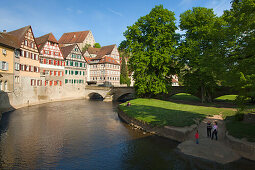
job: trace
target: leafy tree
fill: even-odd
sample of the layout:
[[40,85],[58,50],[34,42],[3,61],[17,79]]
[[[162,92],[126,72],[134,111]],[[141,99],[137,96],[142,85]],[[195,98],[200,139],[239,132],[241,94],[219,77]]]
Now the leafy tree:
[[221,42],[224,41],[223,36],[224,32],[223,27],[225,23],[223,19],[215,15],[212,9],[209,9],[201,7],[195,7],[191,10],[188,10],[180,15],[180,28],[185,31],[185,39],[181,43],[179,47],[179,55],[180,59],[185,66],[182,72],[182,76],[183,84],[192,94],[200,93],[202,98],[202,102],[212,102],[212,95],[217,86],[221,84],[220,77],[218,77],[219,73],[224,69],[224,65],[223,58],[221,54],[225,52]]
[[121,43],[130,55],[129,61],[129,65],[130,71],[134,72],[133,77],[135,81],[135,86],[137,94],[141,96],[141,95],[150,94],[167,93],[171,84],[171,75],[175,75],[177,71],[176,67],[176,61],[175,50],[177,43],[175,32],[177,28],[175,25],[175,20],[174,13],[166,9],[164,9],[162,5],[153,7],[150,13],[138,19],[133,25],[128,27],[128,28],[124,33],[126,40]]
[[127,84],[127,86],[130,86],[131,82],[130,78],[128,76],[128,72],[126,62],[125,57],[126,56],[122,55],[121,69],[120,78],[120,84]]
[[88,44],[85,44],[83,48],[82,47],[82,52],[84,52],[88,50],[88,48],[92,45]]
[[255,102],[255,47],[255,0],[241,0],[243,1],[236,0],[232,1],[232,8],[229,10],[224,12],[223,18],[227,21],[228,25],[227,24],[226,40],[225,44],[226,52],[225,64],[227,68],[225,75],[225,83],[240,92],[238,97],[239,103],[244,103],[246,98],[251,98],[252,102]]
[[99,43],[95,43],[94,46],[94,48],[101,48],[101,45]]

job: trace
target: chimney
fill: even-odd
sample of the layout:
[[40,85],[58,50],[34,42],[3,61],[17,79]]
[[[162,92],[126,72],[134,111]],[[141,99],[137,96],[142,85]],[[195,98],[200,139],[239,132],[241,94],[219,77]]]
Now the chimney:
[[3,33],[6,33],[6,30],[3,30]]

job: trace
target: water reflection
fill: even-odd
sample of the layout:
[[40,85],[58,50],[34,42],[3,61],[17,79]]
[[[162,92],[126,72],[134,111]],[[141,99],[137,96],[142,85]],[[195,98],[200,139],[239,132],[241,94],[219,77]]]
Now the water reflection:
[[0,126],[0,169],[12,168],[13,169],[110,169],[240,169],[255,169],[255,163],[244,159],[224,166],[207,161],[183,155],[178,152],[176,148],[178,143],[173,141],[143,133],[139,130],[135,130],[120,121],[116,113],[116,104],[98,101],[76,100],[71,101],[58,102],[23,108],[7,114],[3,115]]

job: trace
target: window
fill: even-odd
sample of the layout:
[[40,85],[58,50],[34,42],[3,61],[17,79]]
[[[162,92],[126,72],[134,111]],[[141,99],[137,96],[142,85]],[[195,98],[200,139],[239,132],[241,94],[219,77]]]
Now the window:
[[0,81],[0,92],[2,89],[2,81]]
[[31,48],[34,48],[34,44],[35,43],[31,42]]
[[15,83],[19,83],[20,81],[20,80],[19,76],[15,76]]
[[69,70],[65,70],[65,74],[67,75],[68,71]]
[[15,63],[15,70],[19,71],[20,69],[20,64],[19,63]]
[[65,84],[69,83],[68,82],[68,79],[65,79]]
[[7,91],[8,89],[7,85],[8,87],[7,82],[8,81],[5,81],[4,84],[4,91]]
[[8,68],[8,63],[3,61],[0,61],[0,66],[1,64],[0,69],[2,70],[6,70],[7,72]]
[[2,51],[3,55],[7,55],[7,53],[6,49],[2,49]]
[[24,43],[26,47],[28,44],[27,40],[26,39]]

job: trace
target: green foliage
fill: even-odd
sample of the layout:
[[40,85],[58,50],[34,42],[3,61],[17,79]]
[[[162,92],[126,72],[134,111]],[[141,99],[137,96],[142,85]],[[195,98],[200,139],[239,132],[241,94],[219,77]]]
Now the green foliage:
[[95,43],[94,46],[94,48],[101,48],[101,45],[99,43]]
[[92,45],[88,44],[85,44],[83,48],[82,47],[82,52],[84,52],[88,50],[88,48]]
[[134,73],[133,77],[135,81],[135,85],[136,91],[138,95],[150,94],[167,93],[171,84],[171,75],[175,75],[178,69],[176,68],[177,62],[175,54],[175,50],[177,43],[177,39],[175,34],[175,30],[176,30],[174,13],[166,9],[164,9],[162,5],[154,7],[148,15],[139,18],[137,22],[128,28],[124,33],[126,40],[121,43],[120,47],[125,50],[130,54],[129,63],[129,67],[130,71]]
[[237,111],[235,115],[235,120],[238,121],[243,121],[244,117],[244,113],[243,113],[239,111]]
[[222,28],[225,23],[222,18],[218,17],[214,14],[213,10],[201,7],[196,7],[191,10],[188,10],[180,15],[180,28],[185,31],[186,31],[185,38],[181,43],[179,47],[179,55],[180,59],[185,67],[184,68],[181,73],[181,76],[183,81],[183,85],[187,87],[187,90],[191,93],[195,94],[199,92],[202,94],[202,102],[211,102],[214,90],[220,83],[219,73],[224,69],[224,65],[221,53],[223,52],[221,43],[223,40],[221,35],[224,34],[224,30]]
[[235,90],[240,92],[236,102],[237,102],[242,109],[245,102],[247,98],[250,98],[252,102],[255,102],[255,48],[255,30],[254,32],[255,24],[255,0],[243,0],[241,1],[233,1],[232,7],[229,11],[225,11],[223,18],[228,22],[227,29],[225,38],[226,40],[224,44],[226,49],[225,58],[225,64],[227,68],[225,72],[224,83],[234,88]]
[[124,111],[127,115],[136,119],[150,124],[154,126],[175,126],[180,127],[189,126],[195,124],[195,120],[199,120],[199,121],[203,120],[206,116],[210,115],[214,115],[221,114],[225,117],[228,116],[232,116],[236,113],[233,110],[221,108],[210,107],[200,106],[196,106],[184,104],[179,104],[167,101],[158,100],[154,99],[143,99],[139,98],[129,101],[132,105],[130,107],[126,107],[126,103],[120,104],[120,109]]
[[127,84],[128,88],[130,86],[131,82],[131,81],[128,75],[127,67],[125,57],[123,54],[122,58],[121,67],[120,80],[120,84]]

